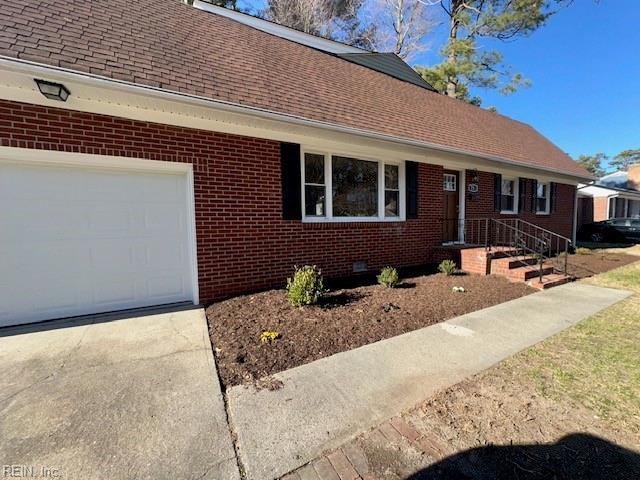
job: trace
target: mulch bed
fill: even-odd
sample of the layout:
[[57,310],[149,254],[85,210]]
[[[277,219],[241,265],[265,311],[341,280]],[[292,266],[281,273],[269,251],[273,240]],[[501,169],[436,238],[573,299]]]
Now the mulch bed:
[[640,257],[626,254],[594,250],[587,254],[576,254],[570,256],[568,264],[569,274],[579,279],[588,277],[626,265],[640,260]]
[[[325,357],[437,323],[461,315],[485,308],[536,292],[522,283],[512,283],[501,277],[492,276],[431,274],[406,279],[397,288],[391,289],[375,284],[331,291],[319,305],[297,308],[290,306],[284,290],[275,290],[237,297],[213,304],[207,310],[211,340],[213,345],[220,377],[225,388],[235,385],[253,383],[266,376]],[[570,273],[578,278],[584,278],[638,261],[640,257],[622,254],[594,251],[584,255],[571,255],[569,259]],[[279,332],[280,338],[272,343],[261,343],[260,334],[266,330]],[[453,293],[453,286],[462,286],[465,293]],[[267,381],[258,384],[267,388],[278,387]]]
[[[370,285],[330,292],[320,305],[294,309],[288,302],[284,290],[274,290],[256,294],[237,297],[211,305],[207,310],[211,338],[221,379],[225,387],[246,383],[252,383],[257,379],[340,352],[348,350],[440,322],[450,318],[508,301],[536,291],[521,283],[512,283],[500,277],[488,276],[434,274],[405,279],[399,287],[392,289],[377,285]],[[260,342],[260,335],[264,330],[276,331],[282,336],[272,344]],[[453,293],[453,286],[464,287],[465,293]]]

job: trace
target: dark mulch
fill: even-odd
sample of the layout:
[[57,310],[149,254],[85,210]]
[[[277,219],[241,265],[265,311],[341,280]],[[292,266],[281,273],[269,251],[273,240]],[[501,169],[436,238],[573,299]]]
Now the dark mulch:
[[577,254],[569,256],[568,267],[569,273],[577,278],[585,278],[629,264],[640,260],[640,257],[626,254],[594,250],[587,254]]
[[[225,387],[252,382],[256,379],[328,356],[443,321],[447,319],[514,299],[535,292],[530,287],[493,276],[459,275],[448,277],[440,273],[406,279],[398,288],[389,289],[376,284],[331,292],[321,305],[299,308],[290,307],[284,290],[275,290],[234,298],[211,305],[207,310],[211,338],[215,351],[220,376]],[[264,330],[278,331],[282,337],[272,344],[261,343],[259,337]],[[453,286],[465,287],[465,293],[452,293]]]

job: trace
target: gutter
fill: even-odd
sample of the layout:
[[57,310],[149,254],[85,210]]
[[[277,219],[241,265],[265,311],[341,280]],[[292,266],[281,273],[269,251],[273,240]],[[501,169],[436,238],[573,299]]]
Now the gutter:
[[259,117],[263,119],[316,128],[414,147],[429,149],[445,153],[469,156],[477,159],[488,160],[497,164],[530,169],[560,175],[580,181],[592,181],[593,179],[557,169],[538,166],[490,155],[485,155],[469,150],[384,134],[369,130],[335,124],[256,107],[218,100],[196,95],[171,91],[157,87],[142,85],[131,82],[73,70],[0,55],[0,68],[39,77],[53,78],[61,82],[74,81],[104,88],[116,88],[133,94],[144,95],[199,106],[213,108],[226,112]]

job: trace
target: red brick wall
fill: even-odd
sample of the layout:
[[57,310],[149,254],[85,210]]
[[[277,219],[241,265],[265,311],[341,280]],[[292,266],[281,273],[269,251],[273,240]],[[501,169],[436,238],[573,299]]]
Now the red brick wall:
[[[5,101],[0,101],[0,145],[7,146],[143,158],[165,161],[186,162],[194,164],[198,264],[201,301],[205,303],[235,294],[283,285],[294,264],[318,264],[329,277],[351,275],[353,262],[365,260],[372,271],[389,264],[400,267],[425,264],[435,260],[433,249],[441,242],[442,190],[442,167],[424,164],[419,165],[419,218],[404,222],[382,223],[309,224],[282,220],[281,201],[279,142],[258,139]],[[573,187],[561,185],[558,190],[558,212],[548,218],[525,214],[525,218],[566,235],[570,235],[573,203]],[[481,198],[478,202],[467,201],[467,216],[493,216],[493,174],[481,173]]]
[[[527,198],[522,212],[516,215],[504,215],[494,210],[494,174],[486,172],[478,172],[480,198],[476,200],[470,199],[468,193],[465,208],[467,218],[480,217],[485,217],[501,219],[518,217],[569,238],[572,238],[575,187],[570,185],[557,184],[555,211],[547,215],[540,215],[531,211],[530,205],[533,180],[527,178]],[[471,183],[473,172],[467,169],[466,176],[466,184]]]

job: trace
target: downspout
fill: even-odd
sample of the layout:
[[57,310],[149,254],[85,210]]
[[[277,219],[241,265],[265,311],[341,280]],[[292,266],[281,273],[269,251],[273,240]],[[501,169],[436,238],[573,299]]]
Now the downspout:
[[577,220],[578,198],[578,192],[579,188],[576,188],[574,195],[573,218],[572,237],[572,241],[575,248],[577,241]]

